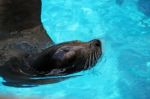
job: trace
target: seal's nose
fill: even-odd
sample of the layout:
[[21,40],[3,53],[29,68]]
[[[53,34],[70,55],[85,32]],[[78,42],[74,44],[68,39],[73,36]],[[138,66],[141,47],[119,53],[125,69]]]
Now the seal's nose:
[[96,45],[94,46],[100,47],[101,45],[101,41],[97,39],[93,39],[95,40],[90,41],[92,45]]

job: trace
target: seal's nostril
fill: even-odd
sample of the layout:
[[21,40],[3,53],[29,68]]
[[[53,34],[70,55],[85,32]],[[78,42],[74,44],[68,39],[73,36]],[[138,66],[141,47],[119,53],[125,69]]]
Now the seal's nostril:
[[95,41],[95,45],[99,47],[100,45],[100,43],[96,42]]
[[93,41],[94,45],[99,47],[101,44],[100,40],[96,39],[94,40]]

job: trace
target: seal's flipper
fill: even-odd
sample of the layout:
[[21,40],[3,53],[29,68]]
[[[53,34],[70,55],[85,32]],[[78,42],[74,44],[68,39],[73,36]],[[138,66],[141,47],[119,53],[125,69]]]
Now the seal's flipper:
[[[48,37],[48,36],[44,28],[43,27],[41,20],[41,0],[0,0],[0,40],[6,39],[7,38],[22,36],[28,36],[32,37],[33,34],[35,39],[39,42],[36,43],[43,42],[47,42],[52,40]],[[33,33],[28,33],[31,32]]]

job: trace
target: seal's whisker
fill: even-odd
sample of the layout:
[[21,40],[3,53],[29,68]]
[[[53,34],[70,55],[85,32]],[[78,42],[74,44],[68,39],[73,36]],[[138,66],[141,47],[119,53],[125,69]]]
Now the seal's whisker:
[[[84,66],[83,69],[85,70],[87,67],[88,63],[88,59],[89,58],[85,58]],[[86,56],[88,57],[88,55]]]
[[92,54],[92,64],[93,66],[95,62],[94,55],[94,51]]
[[97,52],[95,52],[95,59],[97,62],[98,57]]
[[88,57],[85,62],[84,69],[87,69],[88,65],[89,58],[89,54]]
[[99,59],[100,55],[100,52],[98,51],[97,53],[99,54],[97,55]]
[[98,58],[98,54],[96,50],[95,55],[95,60],[99,59]]
[[94,57],[95,61],[96,59],[97,54],[96,56],[96,50],[94,53]]
[[90,58],[88,68],[89,70],[92,64],[92,52],[91,51],[90,56],[89,60]]
[[95,51],[94,50],[93,55],[93,64],[91,65],[94,65],[96,60],[95,59],[95,53],[94,55]]
[[86,61],[86,64],[85,69],[87,69],[89,64],[90,56],[89,54],[88,57]]
[[92,63],[92,55],[90,53],[90,57],[88,69],[89,69]]
[[93,64],[93,56],[91,52],[91,59],[89,69]]
[[86,69],[88,64],[88,58],[85,62],[84,69]]
[[84,64],[83,69],[85,69],[87,60],[86,58]]

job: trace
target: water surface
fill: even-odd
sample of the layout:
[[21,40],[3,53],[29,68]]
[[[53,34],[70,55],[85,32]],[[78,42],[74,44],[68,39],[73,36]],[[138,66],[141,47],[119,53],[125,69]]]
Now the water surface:
[[150,99],[150,94],[149,96],[150,88],[150,38],[150,11],[149,0],[43,0],[42,19],[44,25],[49,34],[56,43],[78,39],[79,40],[86,41],[97,38],[102,40],[103,48],[103,57],[94,68],[90,70],[85,72],[81,72],[84,76],[77,77],[53,84],[43,85],[37,87],[29,88],[16,88],[4,86],[0,83],[0,91],[2,94],[6,94],[10,93],[14,95],[21,96],[38,96],[43,98],[41,99]]

